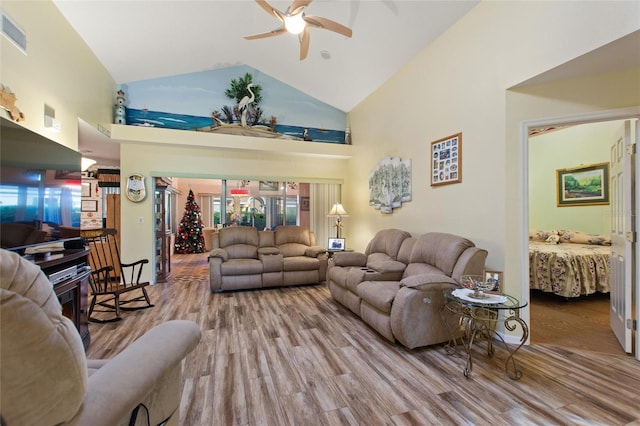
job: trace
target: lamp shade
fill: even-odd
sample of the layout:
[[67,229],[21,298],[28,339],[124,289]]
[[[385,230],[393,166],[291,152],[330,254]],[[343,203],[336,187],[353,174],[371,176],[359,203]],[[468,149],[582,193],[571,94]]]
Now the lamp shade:
[[348,216],[348,215],[341,203],[337,203],[332,206],[332,207],[329,213],[328,212],[328,216]]

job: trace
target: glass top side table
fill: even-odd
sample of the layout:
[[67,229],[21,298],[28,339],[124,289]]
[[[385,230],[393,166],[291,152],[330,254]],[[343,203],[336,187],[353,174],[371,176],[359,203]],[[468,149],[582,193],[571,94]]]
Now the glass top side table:
[[[458,328],[454,330],[450,329],[451,337],[449,342],[445,347],[448,355],[453,355],[457,353],[456,348],[460,342],[467,353],[467,361],[464,371],[465,377],[470,378],[473,369],[472,348],[474,341],[487,340],[487,355],[491,358],[494,354],[493,341],[495,337],[502,342],[509,355],[505,363],[505,370],[511,379],[517,380],[521,378],[523,373],[516,365],[515,354],[526,341],[529,334],[527,323],[520,317],[520,309],[527,307],[527,302],[522,302],[510,295],[504,294],[488,294],[486,299],[475,299],[470,296],[474,291],[461,288],[446,290],[444,294],[445,298],[445,304],[442,311],[444,324],[450,327],[445,314],[459,315]],[[501,313],[505,316],[503,323],[506,330],[514,332],[519,324],[522,331],[522,335],[518,345],[512,349],[505,341],[502,335],[495,330]]]

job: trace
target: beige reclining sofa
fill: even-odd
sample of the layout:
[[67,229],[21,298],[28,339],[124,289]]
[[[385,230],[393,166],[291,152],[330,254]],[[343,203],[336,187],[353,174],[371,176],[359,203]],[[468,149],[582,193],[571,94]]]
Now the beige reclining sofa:
[[[444,290],[459,287],[462,275],[482,273],[487,254],[486,250],[475,247],[474,243],[464,237],[443,233],[429,233],[413,238],[408,232],[396,229],[386,229],[377,233],[368,245],[364,253],[339,252],[334,254],[327,273],[327,281],[332,297],[353,312],[388,340],[397,341],[410,349],[444,342],[449,339],[449,328],[444,324],[441,312],[444,304]],[[446,320],[451,322],[450,326],[455,326],[456,318],[446,314]]]
[[227,227],[211,235],[212,250],[209,255],[210,285],[211,291],[240,290],[319,283],[325,281],[327,266],[326,248],[316,245],[315,234],[306,227],[300,226],[279,226],[273,231],[260,231],[252,227]]

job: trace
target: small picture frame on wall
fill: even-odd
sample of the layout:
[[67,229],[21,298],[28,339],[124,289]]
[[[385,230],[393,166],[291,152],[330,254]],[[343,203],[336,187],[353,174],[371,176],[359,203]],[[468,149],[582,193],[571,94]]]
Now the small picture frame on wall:
[[503,272],[495,270],[489,270],[485,269],[483,272],[484,280],[487,282],[494,282],[494,287],[486,292],[489,293],[502,294],[503,290]]
[[430,178],[431,182],[431,186],[437,186],[462,182],[462,169],[461,165],[462,159],[462,133],[459,133],[440,139],[431,143],[430,155],[431,173]]
[[81,196],[84,197],[90,197],[91,195],[91,183],[89,182],[82,182],[81,187]]
[[310,197],[305,196],[301,196],[300,199],[300,210],[303,211],[309,211],[310,209]]
[[97,205],[97,200],[82,200],[81,203],[81,211],[84,212],[97,212],[97,208],[98,204]]

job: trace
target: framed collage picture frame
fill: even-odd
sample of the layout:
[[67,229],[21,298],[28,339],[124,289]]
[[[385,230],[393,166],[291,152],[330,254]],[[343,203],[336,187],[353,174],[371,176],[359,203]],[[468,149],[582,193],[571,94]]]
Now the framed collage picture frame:
[[430,178],[431,182],[431,186],[437,186],[462,182],[462,133],[458,133],[453,135],[440,139],[431,143],[430,155],[431,173]]

